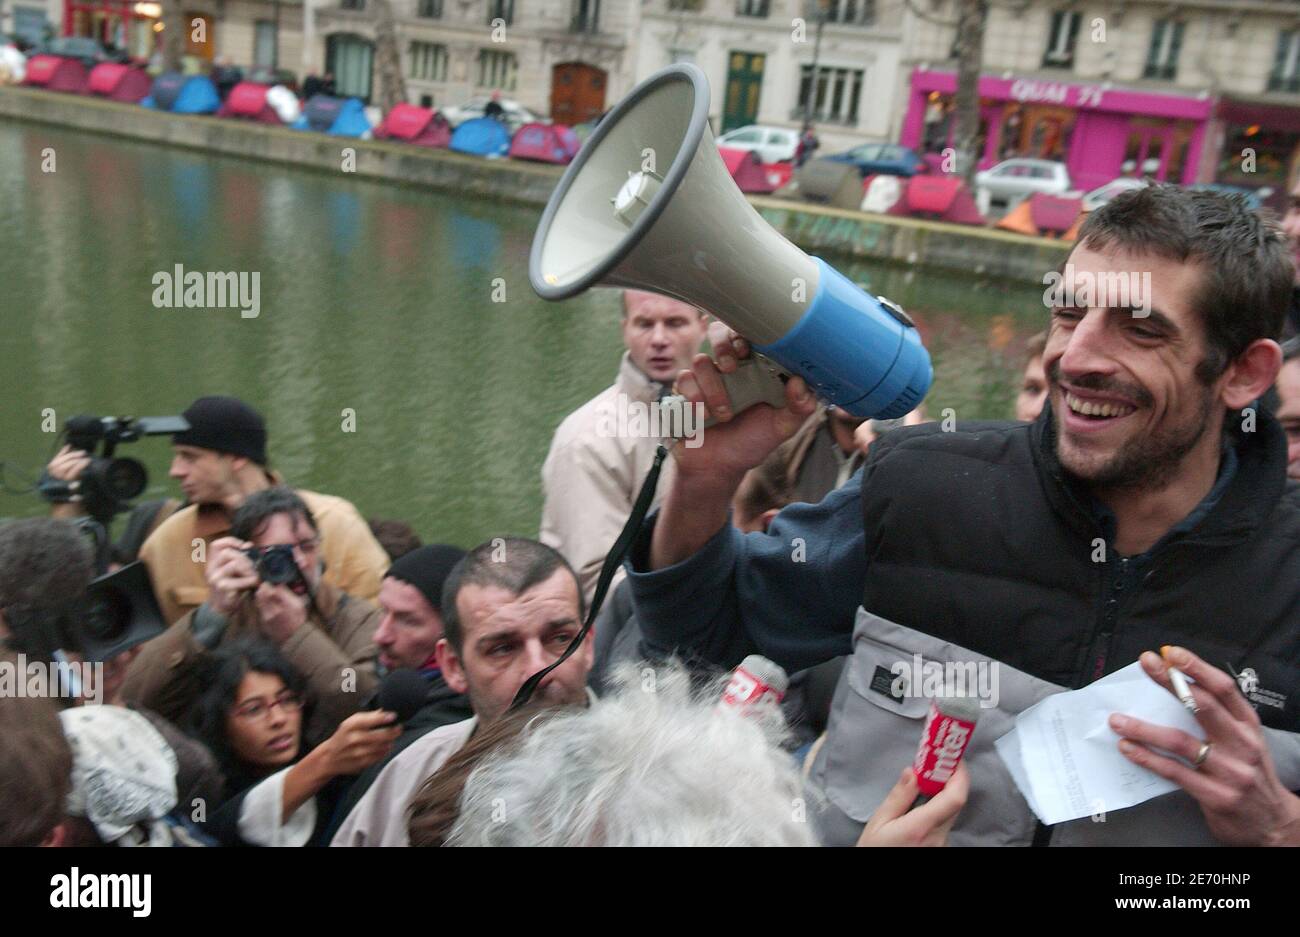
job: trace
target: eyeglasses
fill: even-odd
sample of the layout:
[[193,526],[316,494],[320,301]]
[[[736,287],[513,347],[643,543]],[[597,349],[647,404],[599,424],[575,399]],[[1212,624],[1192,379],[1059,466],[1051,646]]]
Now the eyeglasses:
[[299,712],[303,706],[303,700],[299,695],[292,693],[285,693],[278,696],[269,703],[260,700],[253,700],[236,709],[233,713],[236,717],[249,722],[260,721],[268,717],[273,709],[278,706],[286,715]]

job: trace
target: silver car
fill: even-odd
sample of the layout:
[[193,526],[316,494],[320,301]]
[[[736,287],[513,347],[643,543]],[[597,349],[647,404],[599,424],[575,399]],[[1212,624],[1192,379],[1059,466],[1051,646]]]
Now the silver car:
[[991,202],[1002,202],[1012,205],[1034,194],[1064,195],[1073,188],[1065,163],[1029,158],[1012,158],[976,174],[976,187],[985,191]]
[[799,133],[792,129],[757,125],[750,125],[724,133],[715,140],[718,147],[755,151],[761,163],[785,162],[793,160],[797,150],[799,141]]

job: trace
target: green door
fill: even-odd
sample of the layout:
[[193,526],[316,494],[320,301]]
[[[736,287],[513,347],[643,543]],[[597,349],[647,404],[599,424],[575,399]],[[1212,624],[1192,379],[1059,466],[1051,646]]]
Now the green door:
[[758,54],[732,51],[729,56],[727,85],[722,132],[755,123],[757,116],[765,58],[764,54]]

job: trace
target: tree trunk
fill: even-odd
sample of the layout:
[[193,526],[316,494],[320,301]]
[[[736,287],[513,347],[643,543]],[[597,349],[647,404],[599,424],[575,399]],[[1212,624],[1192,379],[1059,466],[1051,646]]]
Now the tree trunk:
[[189,25],[186,21],[181,6],[181,0],[160,0],[161,10],[161,20],[164,27],[161,34],[161,47],[163,70],[168,72],[180,70],[182,58],[186,49],[186,32]]
[[406,90],[401,66],[392,7],[389,0],[369,0],[374,5],[375,17],[375,48],[377,88],[373,101],[386,115],[395,105],[406,102]]
[[982,64],[982,46],[988,10],[987,0],[958,0],[958,19],[955,46],[957,57],[957,89],[955,98],[956,122],[954,133],[954,147],[957,158],[957,168],[966,184],[973,189],[976,166],[981,154],[983,141],[980,132],[980,100],[978,85]]

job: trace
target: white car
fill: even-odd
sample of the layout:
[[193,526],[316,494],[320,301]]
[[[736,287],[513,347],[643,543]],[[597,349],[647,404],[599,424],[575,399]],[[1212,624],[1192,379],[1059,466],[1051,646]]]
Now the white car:
[[[485,95],[476,97],[463,105],[445,108],[440,111],[453,129],[468,120],[483,117],[485,109],[491,98]],[[512,99],[499,98],[498,102],[505,112],[505,121],[512,133],[525,124],[536,122],[546,122],[527,108]]]
[[985,191],[991,202],[1004,202],[1011,206],[1034,194],[1066,195],[1073,187],[1065,164],[1053,161],[1028,158],[1014,158],[1003,161],[988,170],[976,173],[976,187]]
[[799,143],[799,133],[793,129],[756,125],[751,125],[724,133],[716,139],[717,146],[740,150],[756,151],[761,163],[787,162],[794,159]]
[[1083,210],[1088,211],[1096,210],[1122,193],[1150,185],[1148,180],[1125,177],[1120,177],[1090,191],[1083,196]]

